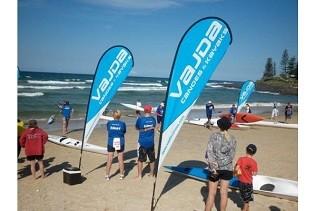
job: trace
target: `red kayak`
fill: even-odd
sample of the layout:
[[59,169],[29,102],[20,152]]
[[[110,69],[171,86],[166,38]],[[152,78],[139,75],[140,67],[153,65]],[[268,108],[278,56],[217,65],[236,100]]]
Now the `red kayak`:
[[238,114],[237,112],[236,118],[236,122],[239,123],[250,123],[260,121],[262,121],[264,118],[260,116],[254,114],[248,113],[239,112]]
[[[236,119],[236,123],[252,123],[254,122],[261,121],[265,118],[262,117],[251,113],[239,112],[238,114],[237,112]],[[229,113],[223,113],[218,116],[223,117],[225,117],[230,118],[231,114]]]

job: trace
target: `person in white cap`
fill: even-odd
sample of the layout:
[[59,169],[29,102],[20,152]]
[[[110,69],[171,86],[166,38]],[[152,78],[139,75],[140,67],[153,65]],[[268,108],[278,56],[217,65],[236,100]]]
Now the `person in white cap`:
[[213,112],[215,108],[212,102],[213,101],[208,101],[208,103],[206,105],[206,115],[208,120],[205,124],[206,126],[210,124],[212,125],[211,121],[212,115]]

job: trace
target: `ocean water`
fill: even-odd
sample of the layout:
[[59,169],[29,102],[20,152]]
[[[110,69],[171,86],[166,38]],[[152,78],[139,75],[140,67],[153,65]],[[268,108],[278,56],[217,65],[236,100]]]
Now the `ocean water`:
[[[56,114],[56,120],[61,120],[61,116],[58,109],[57,104],[64,100],[68,100],[74,109],[72,120],[77,122],[76,127],[82,127],[85,118],[88,99],[92,83],[93,75],[55,73],[33,72],[21,72],[18,82],[18,117],[24,120],[32,119],[36,119],[44,124],[52,114]],[[135,104],[138,99],[144,104],[149,104],[156,106],[162,101],[164,101],[168,83],[168,78],[130,77],[128,77],[123,83],[114,97],[108,107],[109,110],[120,109],[123,114],[134,114],[135,112],[119,104],[126,103]],[[232,103],[236,103],[242,82],[234,81],[215,81],[211,80],[207,84],[189,115],[189,118],[201,117],[205,117],[205,103],[210,100],[214,103],[216,113],[228,110]],[[291,102],[294,106],[294,111],[297,107],[298,97],[289,95],[282,95],[276,92],[269,92],[257,90],[251,96],[248,101],[251,106],[253,112],[260,114],[266,112],[271,112],[273,104],[276,102],[282,115],[286,103]],[[57,128],[52,125],[45,128],[52,130]]]

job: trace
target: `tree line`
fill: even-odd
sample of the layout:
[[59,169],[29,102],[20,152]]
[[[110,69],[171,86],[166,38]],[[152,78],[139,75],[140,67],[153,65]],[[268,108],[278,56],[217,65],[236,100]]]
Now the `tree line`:
[[271,77],[279,76],[286,79],[291,78],[299,79],[298,78],[298,62],[296,57],[295,56],[291,57],[289,57],[288,51],[289,50],[285,49],[282,54],[281,60],[280,63],[280,74],[277,74],[276,69],[276,62],[273,61],[272,58],[267,58],[267,61],[265,67],[264,73],[262,79],[273,78]]

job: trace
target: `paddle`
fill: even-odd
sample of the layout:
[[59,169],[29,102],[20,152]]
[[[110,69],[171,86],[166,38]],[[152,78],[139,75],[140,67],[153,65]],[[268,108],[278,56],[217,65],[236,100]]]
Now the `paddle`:
[[62,103],[58,102],[59,103],[55,105],[60,109],[56,112],[56,113],[51,115],[48,119],[47,124],[49,125],[54,123],[55,121],[55,117],[60,111],[62,107]]

